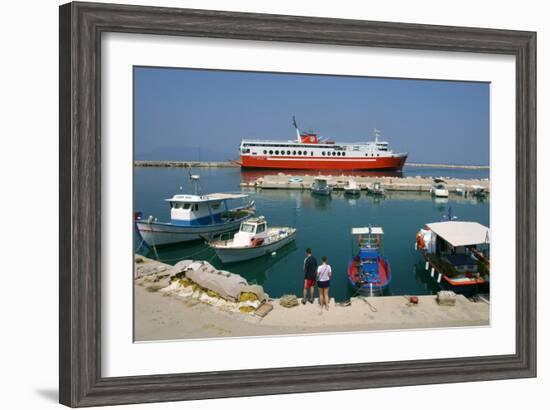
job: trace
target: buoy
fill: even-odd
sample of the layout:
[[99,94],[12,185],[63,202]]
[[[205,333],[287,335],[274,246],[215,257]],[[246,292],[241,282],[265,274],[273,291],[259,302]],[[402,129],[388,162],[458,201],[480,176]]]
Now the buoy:
[[441,274],[440,272],[437,280],[437,283],[440,283],[442,275]]
[[274,252],[271,253],[272,256],[275,256],[276,254],[275,250]]
[[433,279],[435,271],[435,270],[432,266],[431,272],[431,276]]
[[426,260],[425,266],[425,270],[428,270],[429,266],[429,262],[427,261]]

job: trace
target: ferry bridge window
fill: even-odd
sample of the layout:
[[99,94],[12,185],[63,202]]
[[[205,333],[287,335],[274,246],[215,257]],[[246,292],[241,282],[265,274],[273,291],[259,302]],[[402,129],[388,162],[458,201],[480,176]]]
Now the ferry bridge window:
[[302,151],[298,151],[298,155],[302,155]]
[[303,154],[306,155],[307,155],[307,151],[304,151]]
[[275,152],[276,155],[279,155],[279,151],[277,149]]
[[337,152],[337,156],[340,156],[342,154],[339,152]]
[[332,156],[335,156],[336,154],[337,153],[333,151],[332,154]]
[[192,209],[192,211],[198,211],[198,204],[193,204]]
[[343,151],[342,156],[346,156],[346,153],[344,152]]
[[322,155],[323,156],[325,156],[325,152],[323,150]]
[[291,154],[290,150],[287,150],[287,155],[290,155]]
[[269,153],[271,156],[273,154],[273,150],[270,150]]
[[292,155],[296,155],[296,151],[294,151],[293,150]]
[[264,224],[260,224],[257,226],[256,233],[260,233],[265,231],[266,225]]
[[265,156],[267,154],[267,150],[264,150],[263,153]]

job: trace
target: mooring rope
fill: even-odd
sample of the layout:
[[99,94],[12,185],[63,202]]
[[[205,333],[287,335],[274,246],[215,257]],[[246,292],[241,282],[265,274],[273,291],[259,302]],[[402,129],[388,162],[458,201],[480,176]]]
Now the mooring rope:
[[362,296],[363,297],[360,297],[364,302],[368,304],[372,312],[376,312],[378,311],[376,307],[375,307],[368,301],[366,297]]

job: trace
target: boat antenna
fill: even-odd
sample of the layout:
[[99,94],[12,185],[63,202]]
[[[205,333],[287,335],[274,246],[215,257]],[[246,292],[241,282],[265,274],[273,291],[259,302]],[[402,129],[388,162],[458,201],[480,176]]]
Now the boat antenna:
[[296,132],[297,140],[298,144],[301,140],[300,135],[300,131],[297,124],[296,119],[294,114],[292,118],[293,120],[293,127],[294,125]]
[[373,130],[373,134],[375,138],[375,143],[378,143],[378,138],[380,137],[381,131],[379,130],[375,127]]
[[200,182],[200,175],[196,174],[192,174],[191,169],[191,167],[190,166],[188,173],[189,173],[189,177],[193,186],[195,195],[199,195],[199,190],[200,186],[199,180]]

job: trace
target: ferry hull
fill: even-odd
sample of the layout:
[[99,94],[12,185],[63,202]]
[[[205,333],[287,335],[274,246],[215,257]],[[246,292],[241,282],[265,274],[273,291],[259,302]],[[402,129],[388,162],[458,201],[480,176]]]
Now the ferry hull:
[[408,156],[404,155],[400,156],[368,158],[337,158],[309,157],[282,157],[260,156],[241,155],[240,160],[240,164],[242,168],[288,169],[321,170],[401,170]]

